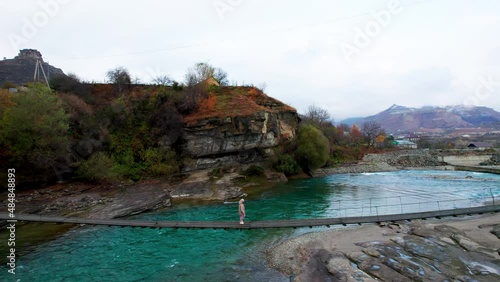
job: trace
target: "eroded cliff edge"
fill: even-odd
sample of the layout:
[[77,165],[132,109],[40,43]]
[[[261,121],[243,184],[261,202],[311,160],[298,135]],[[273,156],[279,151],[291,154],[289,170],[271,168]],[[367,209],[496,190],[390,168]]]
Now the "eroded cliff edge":
[[266,95],[261,91],[252,87],[226,87],[211,95],[215,101],[212,108],[201,108],[197,113],[184,117],[185,124],[182,136],[184,140],[183,151],[192,158],[192,162],[186,162],[184,170],[188,171],[261,162],[271,153],[270,149],[276,146],[282,141],[295,138],[297,129],[300,119],[295,109],[277,100]]

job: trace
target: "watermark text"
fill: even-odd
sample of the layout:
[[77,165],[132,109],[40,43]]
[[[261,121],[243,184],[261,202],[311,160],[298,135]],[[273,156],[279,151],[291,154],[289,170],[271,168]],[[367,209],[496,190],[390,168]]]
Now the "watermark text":
[[7,240],[7,244],[9,248],[9,253],[7,256],[7,260],[8,272],[15,275],[16,267],[16,228],[15,209],[16,205],[15,192],[16,184],[15,169],[10,167],[7,172],[8,201],[7,208],[8,206],[8,212],[10,219],[6,221],[8,222],[7,230],[9,231],[9,235]]
[[225,20],[226,13],[234,11],[236,7],[240,6],[244,0],[214,0],[212,4],[214,9],[218,16],[221,21]]
[[51,18],[54,18],[60,12],[61,6],[67,4],[72,0],[38,0],[39,9],[32,14],[31,18],[25,17],[22,18],[22,24],[18,32],[11,32],[7,35],[12,47],[15,51],[19,50],[21,45],[24,45],[29,42],[29,40],[34,38],[38,33],[38,32],[49,24]]
[[493,75],[491,74],[486,77],[481,75],[479,78],[479,83],[476,87],[473,95],[468,96],[464,101],[463,105],[478,106],[483,102],[492,97],[498,87],[500,87],[500,80],[494,81]]
[[380,35],[383,29],[390,25],[394,15],[398,15],[403,9],[403,7],[399,1],[395,0],[391,0],[384,9],[371,13],[373,19],[367,22],[363,28],[356,27],[353,39],[352,44],[345,42],[341,42],[339,47],[348,63],[352,63],[352,56],[360,54],[362,49],[370,45],[370,44],[374,38]]

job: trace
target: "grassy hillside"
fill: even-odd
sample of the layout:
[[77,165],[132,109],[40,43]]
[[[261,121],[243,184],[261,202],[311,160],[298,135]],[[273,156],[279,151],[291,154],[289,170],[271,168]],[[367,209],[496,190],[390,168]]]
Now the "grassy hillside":
[[262,111],[274,112],[281,111],[289,111],[296,112],[295,109],[275,99],[268,96],[258,89],[254,87],[229,87],[210,86],[208,89],[208,95],[200,102],[200,106],[196,111],[185,116],[184,120],[188,125],[192,125],[202,120],[213,118],[223,119],[228,117],[247,116],[253,115],[257,112]]

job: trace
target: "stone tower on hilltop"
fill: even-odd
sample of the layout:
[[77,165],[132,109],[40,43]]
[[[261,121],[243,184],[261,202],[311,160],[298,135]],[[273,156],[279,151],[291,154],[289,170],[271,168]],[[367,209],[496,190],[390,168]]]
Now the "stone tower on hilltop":
[[46,62],[44,62],[41,52],[35,49],[24,49],[19,51],[19,54],[13,59],[0,60],[0,87],[7,82],[13,83],[17,85],[24,85],[34,81],[34,74],[38,60],[46,74],[48,79],[59,76],[65,76],[64,72],[60,69],[50,65]]
[[18,60],[35,60],[33,61],[39,60],[43,62],[42,54],[37,50],[35,49],[22,49],[24,50],[20,50],[19,54],[13,59]]

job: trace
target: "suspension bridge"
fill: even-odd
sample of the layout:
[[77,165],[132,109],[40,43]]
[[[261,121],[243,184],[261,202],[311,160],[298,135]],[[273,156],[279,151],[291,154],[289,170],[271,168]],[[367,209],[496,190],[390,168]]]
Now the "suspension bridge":
[[453,216],[471,215],[487,213],[495,213],[500,211],[500,205],[491,204],[483,206],[462,208],[458,208],[419,212],[362,216],[339,217],[331,218],[279,220],[249,221],[242,225],[237,221],[232,222],[226,221],[166,221],[144,220],[122,219],[109,219],[89,218],[67,217],[49,216],[29,214],[15,214],[13,218],[9,213],[0,213],[0,220],[4,221],[8,224],[22,221],[27,222],[37,222],[63,224],[92,225],[147,228],[164,228],[211,229],[255,229],[278,228],[291,228],[308,227],[341,225],[371,223],[390,222],[404,221],[420,219],[438,218]]

